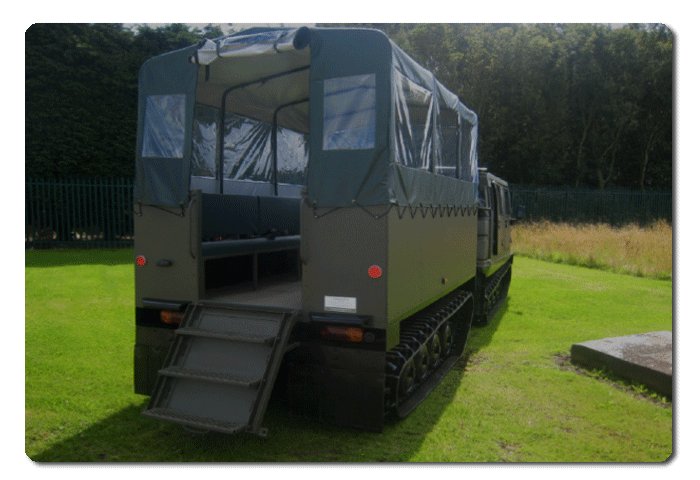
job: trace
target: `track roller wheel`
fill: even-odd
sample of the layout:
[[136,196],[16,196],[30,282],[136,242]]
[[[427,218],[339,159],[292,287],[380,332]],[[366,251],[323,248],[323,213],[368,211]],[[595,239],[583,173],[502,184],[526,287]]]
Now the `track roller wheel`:
[[429,363],[431,369],[436,367],[440,360],[442,355],[442,343],[439,332],[437,332],[431,336],[427,343]]
[[421,382],[429,370],[430,362],[430,356],[428,346],[424,343],[419,349],[414,358],[415,365],[416,371],[416,382]]
[[400,376],[399,381],[399,399],[403,398],[412,392],[416,384],[416,369],[414,359],[411,359],[405,364]]
[[440,338],[442,345],[442,354],[443,358],[450,356],[454,347],[455,338],[452,323],[451,321],[447,321],[442,327],[440,331]]

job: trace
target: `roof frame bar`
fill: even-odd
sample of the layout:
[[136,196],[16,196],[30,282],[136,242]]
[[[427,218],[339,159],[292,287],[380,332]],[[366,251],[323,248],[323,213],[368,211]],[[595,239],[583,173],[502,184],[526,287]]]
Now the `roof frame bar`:
[[309,97],[294,101],[278,106],[274,112],[272,126],[272,155],[273,153],[272,162],[272,176],[274,187],[274,195],[278,196],[277,164],[278,162],[277,135],[277,115],[282,109],[302,103],[309,102]]

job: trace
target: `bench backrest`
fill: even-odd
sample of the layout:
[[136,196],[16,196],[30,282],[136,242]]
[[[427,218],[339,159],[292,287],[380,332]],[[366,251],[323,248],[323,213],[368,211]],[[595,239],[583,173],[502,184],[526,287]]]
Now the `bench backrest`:
[[202,237],[205,241],[212,238],[244,238],[264,235],[274,230],[280,235],[298,235],[300,231],[300,198],[234,195],[202,194]]

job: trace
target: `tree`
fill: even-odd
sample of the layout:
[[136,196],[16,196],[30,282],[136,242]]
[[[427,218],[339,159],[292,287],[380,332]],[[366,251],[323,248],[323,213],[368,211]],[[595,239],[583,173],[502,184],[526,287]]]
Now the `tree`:
[[673,88],[672,35],[664,25],[654,25],[648,30],[641,30],[641,51],[644,57],[644,74],[642,78],[643,88],[638,116],[638,121],[642,153],[639,166],[638,187],[643,190],[649,185],[670,184],[670,175],[672,168],[672,92]]
[[[196,43],[201,37],[200,33],[190,31],[185,25],[177,24],[155,29],[145,26],[140,27],[136,34],[116,24],[34,24],[25,34],[26,55],[25,60],[25,174],[31,176],[65,176],[72,175],[133,176],[136,134],[138,73],[141,64],[150,57]],[[205,28],[204,35],[218,36],[222,31],[217,27]]]
[[126,174],[131,171],[119,160],[133,155],[133,131],[135,127],[134,77],[128,57],[131,35],[118,25],[35,24],[26,33],[26,113],[25,117],[27,173],[53,176],[70,172],[78,174]]

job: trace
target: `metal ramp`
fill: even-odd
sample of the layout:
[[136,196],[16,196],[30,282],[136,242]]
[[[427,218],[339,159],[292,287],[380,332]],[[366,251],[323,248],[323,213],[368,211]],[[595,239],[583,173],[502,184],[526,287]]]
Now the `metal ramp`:
[[177,423],[192,428],[229,433],[245,431],[264,436],[268,432],[260,425],[298,312],[286,309],[207,302],[189,305],[180,327],[176,331],[176,336],[147,407],[141,414],[146,417]]

